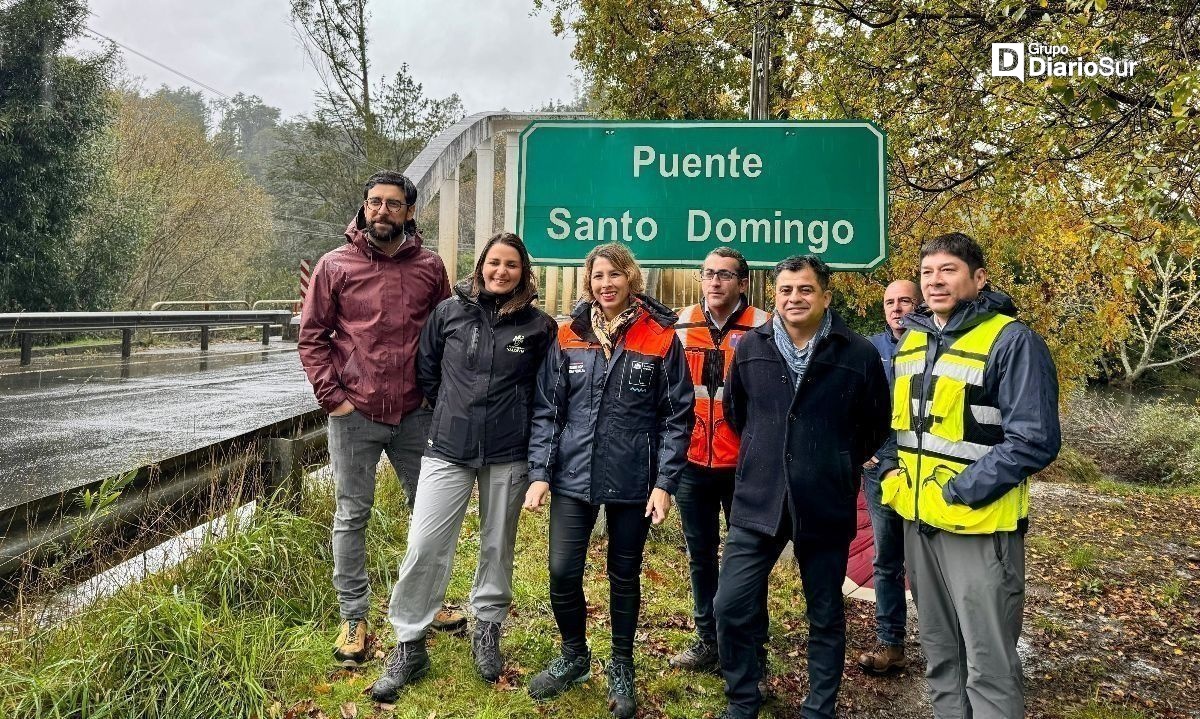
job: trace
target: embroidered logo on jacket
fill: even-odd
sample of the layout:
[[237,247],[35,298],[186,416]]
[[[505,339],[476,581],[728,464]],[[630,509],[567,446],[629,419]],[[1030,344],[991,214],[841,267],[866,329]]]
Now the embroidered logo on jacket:
[[506,346],[506,350],[511,353],[524,353],[527,348],[523,346],[525,337],[519,334],[514,336],[511,342]]
[[630,391],[641,393],[649,392],[653,380],[655,368],[655,363],[651,361],[642,361],[636,360],[631,363],[631,367],[628,376],[628,383]]

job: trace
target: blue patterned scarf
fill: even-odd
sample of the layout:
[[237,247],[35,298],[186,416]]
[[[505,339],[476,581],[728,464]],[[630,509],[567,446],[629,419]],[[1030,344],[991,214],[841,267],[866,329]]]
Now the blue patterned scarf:
[[820,340],[828,334],[831,326],[831,311],[827,308],[818,331],[803,348],[796,347],[788,334],[781,318],[776,312],[773,316],[773,326],[775,343],[789,368],[794,390],[798,388],[803,377],[815,346]]

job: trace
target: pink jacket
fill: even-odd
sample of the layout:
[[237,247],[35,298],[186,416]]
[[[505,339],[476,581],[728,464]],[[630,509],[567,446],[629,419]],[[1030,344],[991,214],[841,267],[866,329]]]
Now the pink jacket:
[[416,383],[415,364],[420,333],[435,306],[451,294],[445,267],[438,255],[422,247],[420,234],[412,234],[394,257],[388,257],[369,245],[365,233],[362,209],[345,231],[347,243],[321,257],[314,270],[302,311],[298,343],[300,357],[319,404],[328,413],[348,398],[357,410],[372,420],[393,425],[420,406],[423,396]]

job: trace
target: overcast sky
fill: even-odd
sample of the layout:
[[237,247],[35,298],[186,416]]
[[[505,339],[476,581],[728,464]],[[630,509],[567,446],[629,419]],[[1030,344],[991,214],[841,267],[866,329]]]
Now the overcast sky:
[[[551,99],[569,100],[573,97],[571,39],[552,36],[547,14],[530,15],[532,0],[377,0],[371,3],[370,50],[373,76],[393,75],[404,62],[429,97],[440,98],[457,91],[467,113],[498,109],[531,110]],[[91,0],[88,27],[230,96],[240,91],[260,96],[267,104],[281,108],[286,116],[310,111],[319,81],[289,22],[289,0],[240,0],[236,2],[182,0]],[[145,87],[190,85],[212,97],[211,93],[129,52],[121,52],[129,74],[142,77]],[[93,41],[80,41],[79,48],[97,48]]]

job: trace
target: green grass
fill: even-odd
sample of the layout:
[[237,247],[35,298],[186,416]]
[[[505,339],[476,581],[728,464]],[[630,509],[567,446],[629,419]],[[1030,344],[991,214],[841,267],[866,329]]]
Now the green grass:
[[1073,570],[1086,573],[1094,571],[1098,566],[1099,562],[1103,556],[1102,551],[1095,546],[1084,543],[1076,546],[1070,549],[1066,557],[1067,563]]
[[1066,719],[1146,719],[1147,715],[1139,710],[1105,702],[1092,701],[1085,704],[1069,708],[1065,714]]
[[[312,488],[298,514],[264,508],[237,529],[207,542],[200,552],[176,568],[129,587],[54,629],[28,628],[0,636],[0,717],[197,719],[217,717],[258,718],[281,716],[304,700],[335,718],[344,702],[357,702],[360,716],[372,716],[372,703],[362,692],[382,671],[381,661],[353,673],[332,666],[328,652],[339,621],[330,578],[332,568],[329,532],[332,503],[329,488]],[[541,707],[528,698],[524,685],[556,655],[558,637],[548,599],[547,513],[523,515],[519,530],[513,611],[501,639],[509,670],[500,688],[486,685],[475,676],[466,636],[433,635],[429,644],[434,668],[428,678],[405,692],[391,716],[418,719],[529,717],[581,718],[607,716],[601,661],[610,655],[603,541],[592,543],[584,585],[590,606],[589,641],[596,659],[592,681]],[[666,658],[690,643],[690,584],[677,513],[651,533],[643,574],[643,605],[635,657],[644,716],[694,718],[723,708],[721,679],[667,672]],[[382,473],[375,511],[368,533],[368,568],[374,592],[370,625],[387,649],[393,643],[385,616],[387,599],[405,543],[408,517],[393,475]],[[771,585],[772,657],[778,671],[797,671],[800,659],[789,658],[804,635],[803,606],[797,572],[789,566],[778,569]],[[450,602],[466,605],[478,548],[478,520],[473,506],[464,525],[448,596]]]

